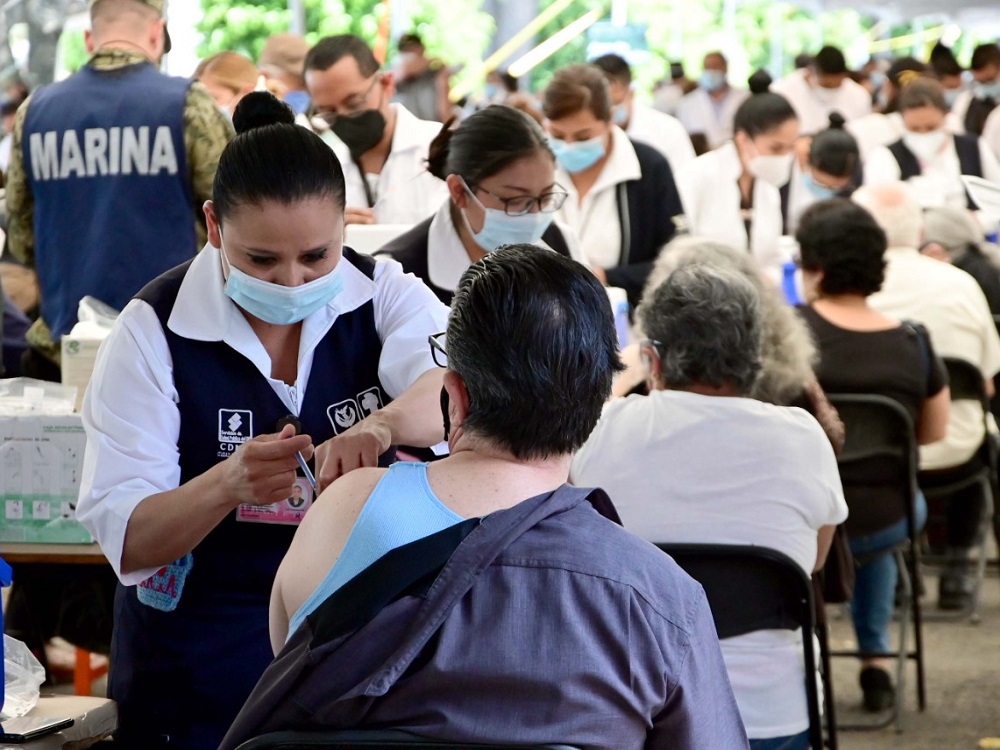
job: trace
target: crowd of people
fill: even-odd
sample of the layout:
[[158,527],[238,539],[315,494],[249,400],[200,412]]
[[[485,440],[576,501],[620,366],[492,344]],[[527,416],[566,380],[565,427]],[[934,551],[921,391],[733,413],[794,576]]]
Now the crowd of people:
[[[846,433],[827,393],[873,393],[895,398],[912,418],[923,479],[965,468],[993,436],[978,403],[951,403],[943,356],[971,362],[991,396],[1000,366],[1000,252],[988,241],[1000,217],[962,178],[1000,182],[1000,46],[978,46],[967,73],[941,44],[927,59],[878,59],[853,72],[839,49],[823,46],[782,79],[755,72],[746,90],[730,80],[726,55],[710,51],[696,82],[677,63],[646,105],[626,59],[612,54],[560,68],[539,92],[497,69],[469,102],[449,100],[449,66],[428,56],[418,35],[399,37],[394,65],[385,65],[360,37],[273,35],[256,61],[230,50],[206,58],[189,79],[164,76],[157,67],[170,46],[161,0],[91,0],[87,66],[1,110],[11,121],[6,176],[8,254],[38,278],[39,299],[19,372],[59,380],[61,341],[88,295],[121,311],[101,351],[81,410],[88,442],[76,516],[98,541],[114,573],[18,578],[13,630],[85,585],[114,610],[69,639],[107,645],[120,748],[210,750],[279,729],[391,727],[451,742],[550,743],[592,748],[738,748],[796,750],[809,746],[801,631],[761,631],[719,640],[704,592],[652,543],[754,544],[784,552],[808,577],[823,568],[840,526],[859,560],[851,610],[862,657],[859,679],[865,708],[880,713],[895,704],[887,654],[897,572],[890,550],[907,535],[906,522],[872,502],[859,512],[836,462]],[[948,507],[938,606],[961,610],[973,594],[972,551],[981,540],[988,498],[968,492]],[[372,254],[353,250],[344,234],[366,224],[400,229]],[[613,290],[622,290],[635,320],[631,333],[615,329]],[[919,494],[913,516],[922,528],[929,505]]]

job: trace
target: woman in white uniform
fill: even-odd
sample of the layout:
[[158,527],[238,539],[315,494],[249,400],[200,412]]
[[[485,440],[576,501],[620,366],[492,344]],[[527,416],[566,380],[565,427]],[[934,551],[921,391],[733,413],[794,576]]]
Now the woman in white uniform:
[[775,282],[780,279],[785,258],[778,240],[784,231],[780,190],[790,179],[799,127],[795,111],[784,97],[769,92],[753,94],[737,111],[734,120],[734,139],[718,149],[698,157],[679,172],[677,181],[685,211],[688,231],[692,234],[715,240],[752,253],[765,276]]
[[[214,750],[272,656],[268,633],[268,606],[274,573],[316,491],[353,468],[388,462],[394,444],[431,445],[443,437],[439,405],[442,376],[427,353],[427,335],[444,328],[447,311],[418,280],[403,273],[397,263],[375,260],[343,247],[345,188],[343,172],[333,152],[314,133],[295,125],[292,111],[265,92],[245,97],[233,115],[238,135],[222,153],[206,213],[209,243],[197,257],[154,280],[126,306],[100,352],[82,415],[88,438],[78,513],[119,576],[109,690],[119,709],[118,743],[124,748]],[[305,464],[314,458],[314,447],[318,488],[312,486]]]
[[892,144],[874,149],[865,164],[864,184],[876,184],[903,180],[908,182],[922,206],[928,208],[948,206],[958,208],[975,208],[961,180],[962,175],[981,177],[993,182],[1000,182],[1000,164],[991,150],[974,135],[955,135],[949,132],[946,125],[948,110],[941,84],[931,78],[919,77],[902,88],[899,95],[899,108],[905,129],[901,138]]
[[572,229],[552,219],[568,197],[564,188],[556,182],[554,156],[540,125],[523,112],[504,105],[493,105],[473,113],[455,129],[448,122],[429,147],[428,171],[447,184],[450,196],[434,214],[376,252],[399,261],[405,271],[416,275],[446,304],[450,304],[455,288],[468,267],[505,244],[540,244],[580,262],[586,262]]
[[558,163],[557,180],[570,193],[558,216],[575,231],[580,239],[584,253],[595,273],[607,286],[625,288],[633,308],[637,305],[646,279],[659,252],[677,231],[674,218],[684,213],[669,163],[655,148],[630,140],[624,131],[613,124],[610,94],[604,72],[592,65],[572,65],[557,71],[543,96],[543,109],[551,138],[550,144]]

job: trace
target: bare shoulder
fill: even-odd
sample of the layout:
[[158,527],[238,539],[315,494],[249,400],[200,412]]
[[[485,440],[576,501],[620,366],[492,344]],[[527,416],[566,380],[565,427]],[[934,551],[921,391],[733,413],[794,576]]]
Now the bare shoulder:
[[311,533],[313,529],[327,534],[330,523],[342,528],[346,522],[349,531],[374,488],[388,470],[381,468],[360,468],[342,476],[323,491],[306,514],[300,526],[297,536]]

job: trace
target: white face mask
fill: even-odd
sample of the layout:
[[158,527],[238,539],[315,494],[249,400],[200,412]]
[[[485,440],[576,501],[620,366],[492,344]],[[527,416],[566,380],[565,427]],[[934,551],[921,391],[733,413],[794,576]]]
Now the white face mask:
[[751,146],[758,153],[749,159],[747,166],[748,171],[755,177],[777,188],[781,188],[790,180],[794,157],[793,152],[782,156],[772,155],[761,155],[751,141]]
[[922,162],[931,162],[939,155],[947,137],[947,133],[942,130],[924,133],[905,132],[902,139],[905,146]]

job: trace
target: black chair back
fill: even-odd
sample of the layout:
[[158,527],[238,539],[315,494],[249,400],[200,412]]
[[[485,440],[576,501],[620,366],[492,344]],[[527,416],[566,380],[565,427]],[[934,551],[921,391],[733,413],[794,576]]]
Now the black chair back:
[[767,547],[743,545],[687,544],[656,544],[658,548],[670,555],[681,568],[704,587],[720,640],[764,629],[802,629],[806,692],[810,722],[810,739],[812,750],[822,750],[823,742],[818,690],[816,680],[816,656],[812,634],[817,627],[811,578],[787,555]]
[[577,750],[568,745],[506,745],[463,743],[450,743],[421,738],[409,733],[393,730],[329,730],[313,732],[291,731],[270,733],[244,742],[237,750],[315,750],[322,748],[329,750],[460,750]]
[[971,400],[979,402],[988,411],[989,405],[984,385],[984,378],[978,367],[969,361],[960,358],[944,357],[942,360],[947,370],[949,377],[949,383],[952,401]]

